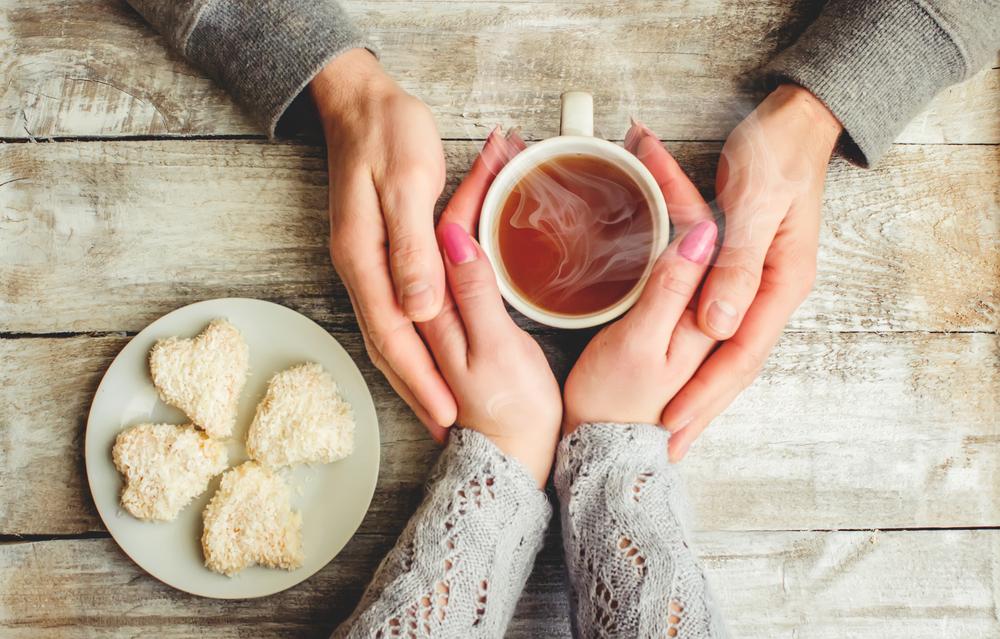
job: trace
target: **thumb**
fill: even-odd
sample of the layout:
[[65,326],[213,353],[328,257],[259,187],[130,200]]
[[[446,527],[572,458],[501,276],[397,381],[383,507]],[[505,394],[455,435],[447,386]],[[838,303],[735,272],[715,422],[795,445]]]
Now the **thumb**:
[[759,290],[765,259],[783,217],[787,210],[787,203],[772,194],[761,192],[751,183],[749,170],[730,171],[725,153],[719,163],[719,203],[725,214],[724,238],[714,265],[707,277],[700,296],[697,316],[699,328],[707,335],[717,340],[726,340],[734,335]]
[[742,240],[731,239],[727,219],[727,232],[715,264],[708,275],[701,293],[697,317],[699,326],[705,334],[717,340],[728,340],[736,331],[759,290],[763,266],[769,245],[774,236],[773,231],[768,238],[746,243]]
[[666,352],[674,329],[694,295],[704,274],[713,251],[718,228],[712,220],[705,220],[696,225],[683,237],[671,244],[658,259],[636,304],[628,313],[623,321],[627,322],[630,338],[646,344],[652,344]]
[[434,231],[434,209],[440,190],[434,188],[432,180],[411,179],[388,187],[382,201],[385,223],[388,237],[390,266],[397,299],[405,314],[413,321],[426,321],[437,315],[442,306],[444,293],[444,271]]

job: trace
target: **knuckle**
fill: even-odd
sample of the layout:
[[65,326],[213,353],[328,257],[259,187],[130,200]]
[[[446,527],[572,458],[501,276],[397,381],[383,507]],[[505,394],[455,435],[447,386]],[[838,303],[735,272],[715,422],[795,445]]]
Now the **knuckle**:
[[732,266],[733,272],[742,286],[749,289],[756,289],[759,285],[761,274],[759,269],[755,269],[744,263],[737,263]]
[[423,193],[431,191],[438,196],[443,189],[446,177],[446,172],[443,160],[430,160],[422,158],[401,162],[393,169],[390,191],[394,199],[398,201],[411,197],[414,188]]
[[666,293],[689,299],[693,294],[696,286],[696,281],[689,277],[685,277],[681,270],[675,265],[668,265],[661,270],[657,277],[658,288]]
[[418,242],[414,236],[405,234],[394,236],[390,243],[390,263],[393,271],[405,275],[418,276],[423,264],[427,257],[427,252],[422,244]]
[[473,302],[486,298],[490,289],[487,281],[480,278],[471,278],[451,283],[452,294],[456,299],[466,303]]
[[753,266],[754,262],[749,259],[745,250],[740,249],[728,252],[724,259],[720,259],[717,266],[725,271],[728,285],[745,290],[754,291],[759,287],[761,279],[761,270]]

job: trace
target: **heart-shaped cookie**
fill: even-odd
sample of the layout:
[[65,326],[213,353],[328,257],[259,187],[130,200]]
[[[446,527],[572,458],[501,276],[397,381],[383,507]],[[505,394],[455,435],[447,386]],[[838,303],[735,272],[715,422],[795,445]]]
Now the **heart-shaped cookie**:
[[306,363],[281,372],[272,377],[248,432],[246,446],[250,457],[272,467],[279,467],[301,463],[325,463],[341,459],[353,453],[355,423],[350,405],[340,397],[336,382],[318,363]]
[[171,521],[198,495],[205,491],[211,478],[227,468],[227,453],[224,443],[211,439],[191,425],[157,424],[140,424],[127,429],[118,434],[112,452],[114,464],[124,477],[125,485],[121,497],[122,507],[141,520]]
[[292,510],[289,488],[279,475],[251,460],[226,472],[222,477],[219,489],[203,511],[204,526],[202,542],[206,568],[230,576],[253,564],[290,570],[300,567],[303,560],[301,516]]
[[231,436],[236,419],[238,399],[248,376],[249,366],[249,349],[240,331],[225,319],[216,319],[211,322],[203,332],[193,339],[172,337],[158,341],[151,350],[149,358],[151,377],[162,400],[182,410],[195,424],[203,429],[213,438],[225,438]]

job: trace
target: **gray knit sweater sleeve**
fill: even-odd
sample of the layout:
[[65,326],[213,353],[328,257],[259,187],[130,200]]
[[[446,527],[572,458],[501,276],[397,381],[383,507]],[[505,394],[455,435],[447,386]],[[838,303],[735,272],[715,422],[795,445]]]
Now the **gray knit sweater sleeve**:
[[820,15],[795,44],[778,55],[763,71],[769,85],[790,81],[808,89],[827,105],[846,129],[841,150],[853,161],[865,167],[875,165],[909,120],[941,90],[972,75],[993,59],[1000,44],[1000,0],[830,0]]
[[551,515],[551,506],[535,481],[518,462],[502,454],[487,438],[473,431],[456,429],[433,471],[426,496],[392,550],[381,563],[354,613],[332,635],[352,638],[405,637],[409,638],[442,637],[468,639],[502,637],[532,566]]
[[269,135],[273,136],[281,118],[310,81],[329,61],[346,50],[361,47],[375,50],[353,25],[336,0],[129,0],[127,1],[155,27],[180,54],[205,71],[252,113]]
[[592,638],[642,638],[711,639],[728,636],[704,576],[689,545],[686,501],[678,474],[667,458],[668,431],[649,424],[585,424],[563,439],[557,451],[555,480],[561,506],[563,539],[571,586],[574,636]]

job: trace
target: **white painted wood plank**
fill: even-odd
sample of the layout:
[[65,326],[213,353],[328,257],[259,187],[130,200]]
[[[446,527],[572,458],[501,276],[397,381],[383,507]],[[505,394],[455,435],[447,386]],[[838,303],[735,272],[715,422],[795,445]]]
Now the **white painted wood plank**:
[[[702,530],[757,530],[987,526],[1000,526],[1000,367],[1000,342],[995,334],[842,334],[786,333],[757,381],[705,434],[682,465]],[[72,534],[103,530],[90,502],[83,469],[82,446],[86,415],[98,382],[126,337],[0,339],[0,484],[0,534]],[[421,485],[438,452],[412,414],[367,361],[357,332],[334,334],[359,364],[372,390],[382,429],[382,464],[377,496],[361,530],[366,533],[398,531],[420,498]],[[561,378],[582,345],[582,336],[542,334],[538,337]]]
[[[742,638],[791,639],[804,636],[813,639],[937,639],[941,637],[992,637],[1000,633],[997,617],[998,592],[995,576],[1000,568],[1000,530],[982,531],[716,533],[696,535],[698,551],[716,591],[733,636]],[[336,560],[305,583],[287,592],[259,600],[223,601],[195,598],[171,589],[139,571],[108,539],[49,541],[0,545],[0,632],[11,639],[34,637],[108,638],[150,636],[170,638],[206,634],[220,638],[326,636],[351,610],[379,558],[392,544],[391,536],[356,536]],[[551,535],[519,604],[507,637],[570,637],[561,553],[557,536]],[[53,588],[52,575],[73,575]]]
[[[351,306],[327,257],[326,166],[321,150],[304,145],[225,141],[93,142],[0,145],[0,332],[137,331],[159,315],[195,299],[225,296],[259,297],[295,305],[329,326],[355,326]],[[831,167],[824,209],[818,280],[812,295],[792,319],[791,330],[897,330],[996,331],[1000,320],[1000,186],[1000,150],[996,146],[897,146],[877,171],[863,171],[838,161]],[[671,143],[671,148],[700,185],[711,189],[719,146],[705,143]],[[451,174],[447,194],[471,163],[479,143],[450,141],[445,147]]]
[[[821,0],[793,3],[772,0],[751,3],[711,0],[677,3],[636,0],[612,3],[590,0],[423,2],[349,0],[345,5],[380,48],[385,65],[404,87],[423,98],[435,112],[442,134],[448,138],[483,138],[496,123],[520,124],[529,138],[548,137],[557,129],[559,93],[570,88],[593,90],[597,100],[596,128],[601,135],[621,138],[632,115],[642,118],[668,140],[720,140],[760,99],[747,81],[751,73],[797,37],[819,11]],[[0,137],[162,135],[260,135],[259,128],[198,70],[183,62],[122,0],[38,0],[28,3],[0,0],[0,110]],[[900,137],[903,142],[1000,143],[1000,71],[990,70],[939,97]]]

